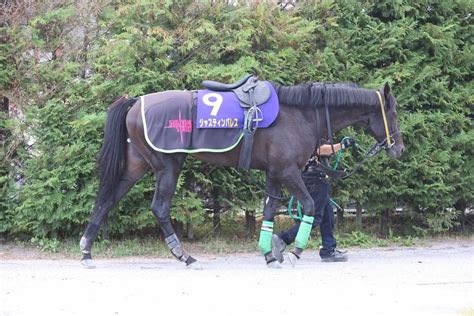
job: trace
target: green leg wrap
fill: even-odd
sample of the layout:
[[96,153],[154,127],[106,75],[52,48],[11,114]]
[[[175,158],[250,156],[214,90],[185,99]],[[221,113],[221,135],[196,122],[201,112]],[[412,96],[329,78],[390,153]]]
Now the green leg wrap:
[[314,221],[314,217],[312,216],[308,216],[304,215],[300,226],[296,237],[296,247],[302,249],[306,248],[312,227],[313,221]]
[[263,221],[260,233],[259,240],[259,246],[263,254],[265,255],[270,252],[271,252],[271,242],[273,231],[273,227],[274,223],[269,221]]

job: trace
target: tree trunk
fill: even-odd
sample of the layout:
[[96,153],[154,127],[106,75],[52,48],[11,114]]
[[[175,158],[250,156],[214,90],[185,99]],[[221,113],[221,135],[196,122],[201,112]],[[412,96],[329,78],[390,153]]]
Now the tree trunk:
[[193,225],[190,219],[186,224],[187,238],[189,240],[193,240],[194,238],[194,234]]
[[81,50],[80,58],[82,59],[83,67],[82,65],[81,77],[82,79],[86,79],[88,74],[87,75],[88,67],[88,48],[90,44],[89,37],[89,33],[90,31],[88,25],[85,25],[84,36],[82,51]]
[[9,99],[7,97],[0,95],[0,111],[4,112],[8,114],[9,112]]
[[459,212],[458,220],[460,224],[461,233],[465,231],[466,217],[465,211],[467,207],[467,204],[465,200],[459,200],[454,204],[454,208]]
[[109,220],[110,219],[106,218],[101,226],[101,235],[104,241],[105,240],[110,240],[109,229]]
[[381,211],[379,219],[379,236],[387,238],[392,225],[391,220],[391,209],[385,209]]
[[216,187],[213,190],[213,227],[214,237],[219,237],[221,234],[220,216],[221,206],[219,200],[219,193]]
[[356,207],[356,216],[355,221],[356,229],[360,231],[362,230],[362,206],[359,204],[357,204]]
[[255,212],[246,210],[245,212],[246,228],[246,232],[248,237],[252,237],[255,236],[256,225]]
[[184,231],[183,224],[184,223],[174,220],[172,220],[172,225],[175,231],[176,235],[179,240],[182,240],[183,234],[183,229]]
[[337,228],[338,230],[342,230],[344,226],[344,213],[343,209],[337,208],[336,214],[337,224]]

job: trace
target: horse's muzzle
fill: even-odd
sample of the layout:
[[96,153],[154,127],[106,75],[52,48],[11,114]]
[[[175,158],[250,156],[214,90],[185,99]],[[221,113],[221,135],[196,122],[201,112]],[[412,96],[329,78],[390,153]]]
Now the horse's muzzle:
[[389,157],[393,159],[398,159],[402,155],[405,150],[405,146],[402,144],[395,144],[389,148],[386,149],[386,151]]

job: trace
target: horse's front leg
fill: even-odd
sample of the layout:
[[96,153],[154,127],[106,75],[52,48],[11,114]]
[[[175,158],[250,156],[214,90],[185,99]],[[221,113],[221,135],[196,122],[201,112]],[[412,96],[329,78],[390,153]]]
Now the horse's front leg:
[[259,240],[259,246],[265,258],[268,267],[273,268],[281,268],[280,264],[274,257],[272,253],[271,243],[273,231],[274,218],[276,210],[279,204],[278,199],[274,198],[281,194],[281,185],[279,181],[272,177],[267,174],[266,179],[265,196],[263,212],[263,220],[260,233]]
[[300,171],[296,169],[289,173],[282,180],[282,182],[290,191],[297,200],[300,201],[303,206],[304,213],[295,241],[295,249],[289,253],[289,260],[293,267],[301,256],[303,251],[307,246],[312,227],[314,222],[319,225],[322,221],[322,213],[320,209],[316,213],[314,201],[303,182]]
[[173,256],[180,261],[186,263],[187,268],[197,261],[185,252],[172,226],[170,216],[170,211],[171,201],[176,189],[178,179],[182,164],[182,160],[178,159],[179,160],[172,163],[166,164],[166,167],[162,171],[156,172],[157,183],[152,204],[152,211],[155,216],[162,231],[169,249]]

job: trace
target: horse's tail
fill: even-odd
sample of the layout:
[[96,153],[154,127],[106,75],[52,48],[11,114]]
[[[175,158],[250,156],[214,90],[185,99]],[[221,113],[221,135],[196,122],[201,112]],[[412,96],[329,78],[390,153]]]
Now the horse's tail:
[[127,136],[126,123],[126,117],[129,109],[137,100],[136,98],[120,97],[109,108],[104,130],[104,141],[98,157],[99,189],[97,197],[97,201],[104,201],[112,197],[115,187],[117,186],[126,164],[126,141]]

